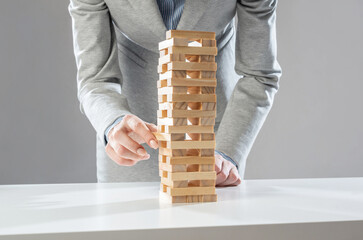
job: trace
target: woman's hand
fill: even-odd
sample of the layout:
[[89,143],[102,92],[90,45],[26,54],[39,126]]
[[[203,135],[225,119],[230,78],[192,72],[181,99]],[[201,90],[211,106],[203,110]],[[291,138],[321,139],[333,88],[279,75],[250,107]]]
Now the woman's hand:
[[219,154],[215,154],[215,170],[217,174],[216,182],[216,186],[236,186],[240,184],[241,182],[241,178],[235,165],[229,161],[225,159],[220,155]]
[[143,160],[147,160],[150,156],[141,144],[146,142],[150,147],[155,149],[158,148],[158,141],[152,133],[157,131],[156,125],[149,123],[145,122],[136,116],[130,114],[124,116],[122,121],[111,129],[108,135],[108,142],[106,146],[106,152],[109,157],[119,165],[127,166],[131,166],[135,165],[138,161]]

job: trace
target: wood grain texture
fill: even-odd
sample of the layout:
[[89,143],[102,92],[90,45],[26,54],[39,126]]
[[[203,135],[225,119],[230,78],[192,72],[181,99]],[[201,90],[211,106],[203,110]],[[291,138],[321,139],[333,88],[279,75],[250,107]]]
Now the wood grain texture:
[[217,65],[214,58],[218,52],[214,32],[209,32],[170,30],[166,34],[166,40],[159,43],[160,55],[158,68],[159,78],[157,82],[159,108],[157,112],[157,125],[158,132],[154,133],[159,142],[159,174],[161,178],[161,191],[168,196],[171,202],[187,203],[192,202],[208,202],[217,201],[215,190],[216,172],[214,171],[215,159],[214,153],[215,143],[214,127],[216,114],[216,88],[217,84],[216,75]]

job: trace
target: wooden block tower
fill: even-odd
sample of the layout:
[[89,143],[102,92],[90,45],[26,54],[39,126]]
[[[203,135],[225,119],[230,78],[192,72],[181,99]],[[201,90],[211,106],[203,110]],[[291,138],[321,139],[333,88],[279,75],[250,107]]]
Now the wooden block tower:
[[158,121],[157,120],[158,130],[155,135],[159,141],[159,174],[161,178],[161,194],[173,203],[206,202],[217,202],[217,196],[215,192],[215,182],[216,178],[214,153],[215,145],[215,139],[214,128],[216,112],[216,75],[217,65],[215,61],[217,50],[214,32],[170,30],[166,33],[166,40],[159,43],[160,56],[158,70],[159,75],[158,88],[158,95],[159,109],[157,113]]

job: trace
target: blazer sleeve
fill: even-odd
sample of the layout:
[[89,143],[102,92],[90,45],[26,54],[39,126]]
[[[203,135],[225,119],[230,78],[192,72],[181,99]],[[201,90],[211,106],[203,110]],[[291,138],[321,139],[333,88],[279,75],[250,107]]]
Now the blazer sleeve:
[[235,71],[240,77],[236,84],[228,103],[216,136],[216,149],[231,157],[238,165],[240,171],[244,171],[246,160],[254,141],[268,114],[273,102],[274,96],[279,87],[279,81],[281,74],[281,69],[276,58],[276,33],[275,29],[276,9],[277,1],[273,0],[238,0],[236,12],[237,16],[237,24],[235,54]]
[[77,68],[77,82],[78,96],[81,112],[85,114],[95,129],[100,140],[105,143],[104,135],[106,128],[114,122],[117,118],[130,112],[126,97],[121,92],[122,77],[118,61],[118,51],[115,32],[108,7],[103,0],[70,0],[68,10],[72,20],[72,28],[74,52]]

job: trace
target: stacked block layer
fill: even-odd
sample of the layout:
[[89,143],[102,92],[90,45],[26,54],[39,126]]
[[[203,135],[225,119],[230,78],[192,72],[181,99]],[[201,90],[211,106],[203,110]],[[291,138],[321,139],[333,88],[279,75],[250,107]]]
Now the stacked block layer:
[[214,32],[170,30],[166,34],[166,40],[159,43],[160,55],[158,69],[159,76],[158,87],[158,95],[159,109],[157,113],[158,121],[158,131],[155,135],[159,141],[159,171],[161,179],[161,190],[167,199],[173,203],[202,202],[210,202],[217,201],[217,196],[215,192],[215,186],[216,174],[214,166],[215,162],[214,152],[215,146],[215,139],[214,128],[216,112],[216,75],[217,65],[215,61],[217,50]]

